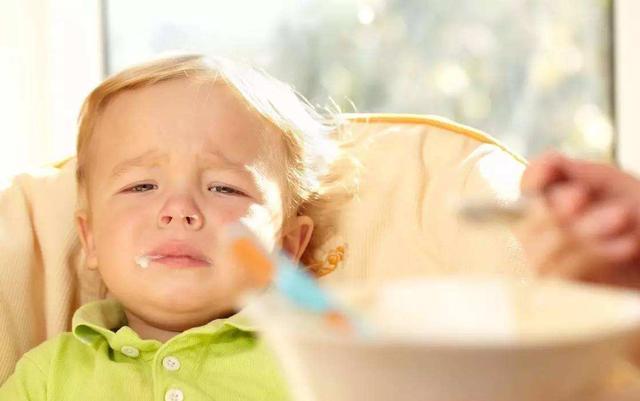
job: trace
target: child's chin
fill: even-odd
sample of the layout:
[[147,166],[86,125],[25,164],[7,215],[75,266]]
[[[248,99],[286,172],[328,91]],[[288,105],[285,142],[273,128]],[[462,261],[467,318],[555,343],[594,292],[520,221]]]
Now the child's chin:
[[177,316],[192,316],[210,321],[220,317],[227,317],[230,311],[235,309],[232,303],[229,302],[230,297],[220,297],[216,296],[210,292],[202,294],[195,291],[189,292],[181,292],[168,296],[164,297],[158,302],[161,306],[162,310],[169,314],[173,314]]

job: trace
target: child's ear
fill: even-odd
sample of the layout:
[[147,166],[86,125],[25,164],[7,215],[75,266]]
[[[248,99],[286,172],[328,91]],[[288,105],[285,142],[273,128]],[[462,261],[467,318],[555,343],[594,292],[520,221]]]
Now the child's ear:
[[87,267],[92,270],[97,269],[97,259],[93,237],[93,235],[90,224],[87,211],[85,209],[76,211],[75,216],[75,220],[76,226],[84,252],[85,251]]
[[282,247],[294,261],[298,262],[303,254],[310,241],[314,226],[313,220],[308,216],[295,216],[287,223],[283,229],[282,242]]

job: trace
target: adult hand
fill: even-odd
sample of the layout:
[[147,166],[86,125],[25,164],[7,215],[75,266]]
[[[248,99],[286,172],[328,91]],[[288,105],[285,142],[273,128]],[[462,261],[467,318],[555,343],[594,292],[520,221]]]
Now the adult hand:
[[518,229],[525,248],[534,266],[541,274],[608,284],[640,288],[640,181],[634,177],[608,165],[569,159],[556,153],[548,153],[533,161],[524,173],[521,190],[535,200],[531,212]]

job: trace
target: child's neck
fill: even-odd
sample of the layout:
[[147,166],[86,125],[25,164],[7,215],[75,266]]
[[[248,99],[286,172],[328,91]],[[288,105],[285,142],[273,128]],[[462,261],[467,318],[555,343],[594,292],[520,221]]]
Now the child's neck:
[[180,331],[172,331],[156,327],[154,325],[150,324],[134,314],[126,310],[125,312],[128,322],[128,326],[136,332],[141,339],[150,339],[159,341],[164,343],[182,332]]
[[[141,339],[147,339],[156,340],[164,343],[191,327],[187,327],[176,331],[161,328],[144,320],[130,311],[125,309],[125,313],[128,323],[127,325],[136,332]],[[214,319],[220,319],[227,318],[238,312],[234,310],[223,312]]]

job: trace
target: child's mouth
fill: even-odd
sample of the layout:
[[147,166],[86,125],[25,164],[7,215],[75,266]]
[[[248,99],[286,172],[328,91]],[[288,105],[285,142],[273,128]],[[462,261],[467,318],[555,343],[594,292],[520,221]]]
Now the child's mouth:
[[170,241],[165,243],[148,253],[142,255],[135,258],[135,263],[142,268],[147,268],[152,263],[156,263],[175,268],[206,267],[212,266],[208,257],[207,257],[197,249],[181,241]]
[[190,267],[206,267],[210,266],[210,263],[204,260],[199,259],[195,258],[185,255],[167,255],[154,258],[153,262],[163,264],[167,266],[179,268]]

